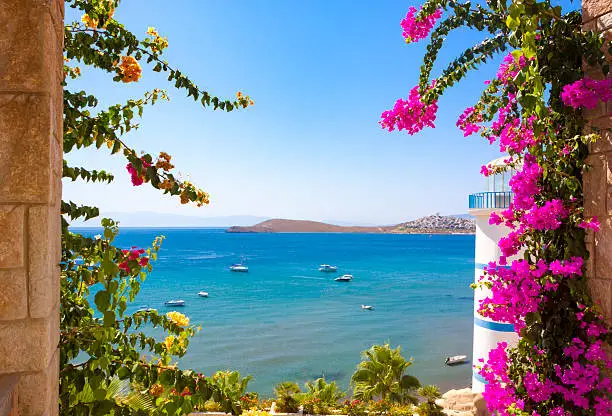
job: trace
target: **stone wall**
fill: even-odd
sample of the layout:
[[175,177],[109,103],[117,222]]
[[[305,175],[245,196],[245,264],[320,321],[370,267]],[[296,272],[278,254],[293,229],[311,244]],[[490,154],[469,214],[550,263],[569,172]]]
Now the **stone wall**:
[[0,11],[0,376],[18,375],[17,404],[19,416],[58,414],[59,272],[59,262],[61,251],[60,214],[62,158],[62,130],[63,104],[61,83],[63,54],[63,0],[2,0]]
[[[609,323],[612,323],[612,130],[612,101],[606,104],[601,104],[595,109],[585,111],[585,116],[589,121],[590,128],[586,128],[590,133],[594,128],[603,129],[601,140],[592,145],[589,163],[593,168],[584,176],[585,212],[586,216],[597,216],[601,223],[600,232],[587,236],[587,245],[591,255],[588,265],[588,272],[589,285],[593,298],[600,303]],[[588,30],[594,30],[605,33],[608,39],[612,39],[612,0],[583,0],[583,29]],[[603,73],[597,68],[585,67],[585,73],[592,78],[603,79]]]

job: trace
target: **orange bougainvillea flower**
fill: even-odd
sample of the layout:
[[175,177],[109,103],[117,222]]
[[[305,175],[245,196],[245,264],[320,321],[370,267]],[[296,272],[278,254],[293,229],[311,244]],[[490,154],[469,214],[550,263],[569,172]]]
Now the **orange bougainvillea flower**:
[[125,83],[133,82],[137,82],[140,78],[142,74],[142,70],[138,62],[134,57],[130,56],[122,56],[121,61],[119,65],[122,75],[122,81]]
[[157,397],[158,397],[163,393],[164,389],[162,385],[158,384],[154,384],[149,388],[149,392],[152,396]]

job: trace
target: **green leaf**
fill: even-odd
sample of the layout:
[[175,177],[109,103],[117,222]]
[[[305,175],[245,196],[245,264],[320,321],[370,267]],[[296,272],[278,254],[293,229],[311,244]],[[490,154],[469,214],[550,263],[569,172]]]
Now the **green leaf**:
[[110,295],[107,291],[103,290],[99,290],[96,294],[94,298],[94,301],[99,311],[103,312],[107,310],[109,306],[110,299]]

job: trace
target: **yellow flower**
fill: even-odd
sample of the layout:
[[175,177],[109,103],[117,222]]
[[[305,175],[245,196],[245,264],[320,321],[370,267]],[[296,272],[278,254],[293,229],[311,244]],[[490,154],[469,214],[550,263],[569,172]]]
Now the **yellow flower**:
[[122,80],[124,83],[135,82],[139,80],[142,74],[142,70],[138,62],[134,57],[130,56],[122,56],[121,61],[119,65],[122,75]]
[[164,345],[168,350],[171,349],[174,343],[175,337],[173,336],[169,336],[165,338]]
[[170,312],[169,311],[166,315],[169,319],[177,325],[183,327],[185,327],[189,325],[189,318],[182,314],[178,312],[174,311]]
[[158,35],[158,34],[155,28],[153,27],[148,27],[147,34],[157,37]]

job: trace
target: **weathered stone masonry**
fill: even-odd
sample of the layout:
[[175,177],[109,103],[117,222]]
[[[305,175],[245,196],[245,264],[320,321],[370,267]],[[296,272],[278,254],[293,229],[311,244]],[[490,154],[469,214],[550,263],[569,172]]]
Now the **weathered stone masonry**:
[[[593,298],[600,303],[608,322],[612,324],[612,131],[602,131],[601,140],[593,144],[588,162],[593,168],[584,176],[585,213],[589,216],[597,216],[601,223],[601,229],[597,234],[590,233],[587,239],[587,246],[591,254],[588,264],[588,282]],[[612,38],[612,0],[583,0],[583,27],[587,30],[594,30],[604,33],[608,39]],[[612,101],[606,104],[601,104],[595,109],[585,111],[585,116],[589,121],[589,126],[601,129],[612,129]],[[595,68],[585,67],[585,74],[593,78],[603,79],[602,72]],[[593,130],[587,127],[587,131]]]
[[63,0],[2,0],[0,8],[0,378],[9,379],[8,375],[17,376],[16,402],[18,415],[57,415],[58,409],[59,273],[59,263],[61,251],[60,215],[62,156],[62,130],[63,104],[61,88],[63,51]]

